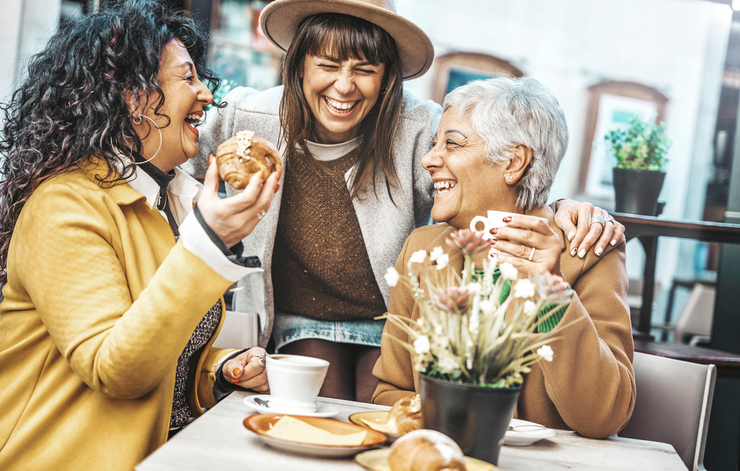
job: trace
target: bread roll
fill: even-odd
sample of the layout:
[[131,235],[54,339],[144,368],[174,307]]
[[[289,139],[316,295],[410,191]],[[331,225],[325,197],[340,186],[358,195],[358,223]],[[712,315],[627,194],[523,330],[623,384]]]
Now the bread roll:
[[222,143],[217,149],[216,158],[219,174],[223,180],[236,189],[244,189],[253,175],[261,170],[265,171],[262,176],[266,179],[272,172],[282,170],[281,160],[277,150],[272,143],[250,131],[241,131],[231,138]]
[[389,413],[387,424],[391,433],[401,434],[405,434],[413,430],[422,429],[424,425],[421,409],[421,403],[419,393],[414,396],[410,396],[402,398],[395,403]]
[[437,431],[423,429],[410,432],[396,440],[390,448],[388,463],[391,471],[465,471],[464,456],[460,448],[452,439]]

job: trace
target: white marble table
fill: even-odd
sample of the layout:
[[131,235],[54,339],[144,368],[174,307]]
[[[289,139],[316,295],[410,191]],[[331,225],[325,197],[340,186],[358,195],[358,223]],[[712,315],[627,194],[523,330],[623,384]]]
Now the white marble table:
[[[266,445],[242,425],[243,420],[252,413],[242,401],[249,393],[235,392],[186,428],[136,467],[136,471],[171,471],[292,470],[323,471],[340,470],[357,471],[361,469],[350,458],[338,459],[315,458],[279,451]],[[556,431],[556,436],[550,440],[542,440],[533,445],[525,447],[504,446],[501,451],[498,465],[503,470],[643,470],[687,470],[672,446],[662,443],[615,437],[603,440],[586,439],[568,431]],[[340,407],[339,420],[346,420],[351,413],[372,410],[385,410],[389,408],[370,404],[330,399],[319,400]]]

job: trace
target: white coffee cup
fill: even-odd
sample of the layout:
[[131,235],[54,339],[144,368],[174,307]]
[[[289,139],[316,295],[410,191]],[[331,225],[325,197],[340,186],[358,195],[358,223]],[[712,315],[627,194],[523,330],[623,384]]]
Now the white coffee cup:
[[487,240],[492,238],[493,236],[489,231],[493,228],[500,228],[507,224],[503,222],[503,218],[507,216],[513,216],[515,213],[500,211],[487,211],[487,217],[481,216],[477,216],[473,218],[470,224],[470,229],[474,231],[481,232],[481,229],[478,228],[478,224],[482,222],[484,225],[482,237]]
[[318,407],[316,400],[326,375],[330,363],[325,360],[306,356],[282,354],[274,354],[266,357],[266,371],[270,388],[269,406],[298,414],[315,412]]

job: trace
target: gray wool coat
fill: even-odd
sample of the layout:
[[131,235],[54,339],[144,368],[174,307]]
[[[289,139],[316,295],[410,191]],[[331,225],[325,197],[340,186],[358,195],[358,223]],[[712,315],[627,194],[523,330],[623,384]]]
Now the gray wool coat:
[[[423,102],[405,91],[401,117],[393,145],[393,155],[401,187],[392,190],[394,205],[387,192],[385,178],[381,171],[375,178],[376,194],[370,184],[353,202],[375,278],[387,306],[390,290],[382,277],[387,268],[394,265],[406,239],[415,228],[429,223],[434,191],[431,178],[421,165],[421,159],[430,149],[442,113],[441,106],[431,101]],[[283,89],[278,87],[262,92],[240,87],[229,93],[224,100],[228,105],[222,109],[212,108],[206,115],[205,122],[200,128],[199,155],[181,167],[192,175],[205,175],[209,153],[215,154],[219,144],[244,129],[249,129],[277,145],[284,159],[285,142],[278,142],[280,127],[278,111]],[[260,320],[260,346],[266,346],[272,332],[274,309],[271,264],[282,194],[282,189],[275,196],[268,212],[250,236],[243,240],[244,255],[258,255],[265,272],[251,274],[239,281],[240,291],[235,292],[235,310],[243,312],[257,312]],[[237,191],[227,186],[229,194]],[[344,176],[348,181],[351,170]],[[279,184],[284,183],[284,173]]]

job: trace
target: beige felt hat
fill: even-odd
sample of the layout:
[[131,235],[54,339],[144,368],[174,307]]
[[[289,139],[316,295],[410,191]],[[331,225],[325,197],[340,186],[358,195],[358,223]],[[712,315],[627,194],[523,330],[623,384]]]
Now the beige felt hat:
[[400,54],[404,79],[416,78],[424,74],[431,67],[434,57],[434,48],[429,38],[418,26],[396,14],[396,10],[393,0],[276,0],[265,7],[260,16],[260,25],[266,37],[280,49],[287,50],[297,31],[299,24],[309,16],[322,13],[338,13],[354,16],[369,21],[384,29],[395,41]]

